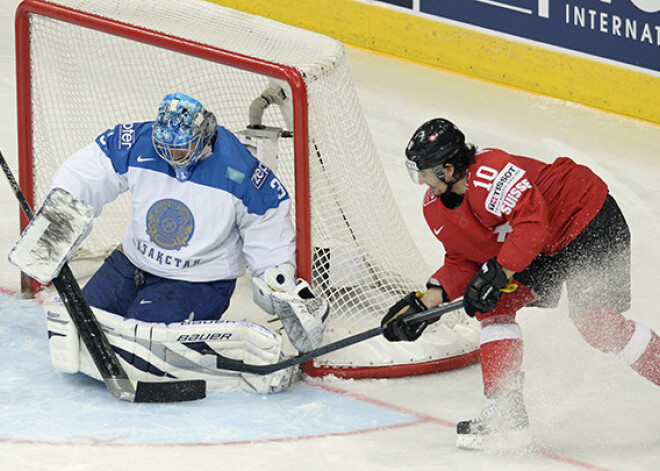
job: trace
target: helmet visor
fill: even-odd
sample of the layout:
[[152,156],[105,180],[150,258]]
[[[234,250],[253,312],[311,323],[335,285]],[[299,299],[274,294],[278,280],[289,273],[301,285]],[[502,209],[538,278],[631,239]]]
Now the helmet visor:
[[407,169],[412,181],[416,184],[423,185],[429,182],[429,178],[433,178],[438,179],[442,181],[444,180],[444,165],[439,165],[424,169],[420,170],[414,162],[408,159],[406,162]]

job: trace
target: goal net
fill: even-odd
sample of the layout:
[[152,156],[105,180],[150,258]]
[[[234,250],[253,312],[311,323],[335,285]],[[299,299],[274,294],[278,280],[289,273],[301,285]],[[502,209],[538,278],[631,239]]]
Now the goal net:
[[[277,105],[264,109],[262,125],[292,131],[280,139],[275,172],[284,183],[293,199],[291,216],[297,231],[298,275],[310,281],[316,292],[330,300],[331,316],[324,342],[330,342],[377,326],[389,307],[410,291],[422,289],[431,271],[407,230],[390,189],[359,104],[342,44],[327,37],[199,0],[25,0],[17,10],[17,49],[20,183],[33,206],[42,203],[54,173],[64,159],[116,124],[152,120],[162,97],[176,90],[197,98],[216,115],[220,124],[239,135],[248,125],[250,105],[275,79],[292,97],[292,121]],[[387,377],[418,374],[461,367],[478,361],[479,334],[476,325],[460,310],[432,326],[416,343],[390,343],[379,337],[318,358],[304,366],[308,375],[332,374],[343,377]],[[77,260],[99,260],[117,245],[131,215],[129,196],[125,194],[105,208],[77,256]]]

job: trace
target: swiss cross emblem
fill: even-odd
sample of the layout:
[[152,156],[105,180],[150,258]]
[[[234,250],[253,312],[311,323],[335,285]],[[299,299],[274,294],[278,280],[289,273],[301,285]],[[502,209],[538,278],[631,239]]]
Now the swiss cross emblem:
[[437,135],[435,134],[433,134],[429,136],[429,141],[431,142],[435,142],[437,139]]
[[503,224],[496,227],[494,231],[497,235],[497,242],[501,242],[503,243],[505,241],[506,237],[509,233],[513,232],[513,228],[511,226],[508,221],[507,222]]

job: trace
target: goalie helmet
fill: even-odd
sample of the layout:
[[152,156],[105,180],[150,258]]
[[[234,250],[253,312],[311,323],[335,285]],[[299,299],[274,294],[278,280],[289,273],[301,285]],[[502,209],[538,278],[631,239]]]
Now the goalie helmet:
[[214,114],[206,110],[199,101],[179,92],[167,95],[160,104],[157,117],[152,128],[152,141],[156,153],[174,168],[178,180],[183,181],[188,180],[196,164],[210,153],[207,148],[212,142],[216,134],[217,123]]
[[418,176],[419,172],[428,169],[434,169],[437,176],[442,180],[444,176],[444,164],[456,162],[451,161],[465,150],[465,136],[455,125],[446,119],[436,118],[425,123],[416,130],[406,147],[407,167],[415,183],[419,183]]

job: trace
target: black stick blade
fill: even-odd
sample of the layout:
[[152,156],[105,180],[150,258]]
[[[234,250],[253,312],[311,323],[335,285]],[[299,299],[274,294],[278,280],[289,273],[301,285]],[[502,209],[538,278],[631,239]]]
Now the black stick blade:
[[202,399],[206,397],[206,382],[203,380],[182,380],[184,381],[164,382],[137,382],[135,396],[133,402],[139,403],[182,402]]

